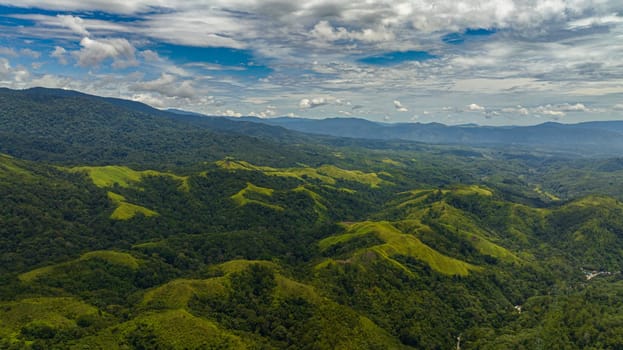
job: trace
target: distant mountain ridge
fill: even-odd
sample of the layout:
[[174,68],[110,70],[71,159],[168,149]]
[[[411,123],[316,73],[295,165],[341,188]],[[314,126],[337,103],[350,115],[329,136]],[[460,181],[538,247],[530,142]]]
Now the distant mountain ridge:
[[311,119],[282,117],[280,118],[264,119],[252,117],[245,117],[240,120],[279,126],[301,132],[341,137],[389,140],[402,140],[438,144],[460,144],[474,146],[516,145],[520,146],[541,147],[587,154],[614,155],[623,151],[623,121],[586,122],[577,124],[564,124],[549,122],[533,126],[505,126],[501,127],[466,125],[452,126],[436,123],[423,124],[419,123],[398,123],[394,124],[380,123],[358,118],[343,118]]
[[[148,156],[155,156],[154,163],[192,163],[190,158],[182,162],[190,153],[202,150],[221,156],[232,154],[232,149],[257,149],[253,145],[260,141],[270,148],[304,143],[325,144],[357,144],[361,146],[371,142],[405,142],[494,148],[516,147],[548,152],[563,152],[586,156],[619,156],[623,151],[623,121],[588,122],[576,124],[564,124],[549,122],[533,126],[516,126],[500,127],[468,125],[451,126],[438,123],[382,123],[356,118],[342,118],[312,119],[283,117],[266,119],[251,117],[236,118],[206,115],[180,110],[159,110],[139,102],[121,99],[95,96],[69,90],[38,88],[15,90],[0,88],[0,151],[28,159],[53,161],[62,157],[65,161],[72,158],[83,160],[96,159],[101,162],[110,162],[120,158],[140,162]],[[165,146],[177,139],[187,139],[188,143]],[[73,156],[67,157],[66,151],[75,152]]]

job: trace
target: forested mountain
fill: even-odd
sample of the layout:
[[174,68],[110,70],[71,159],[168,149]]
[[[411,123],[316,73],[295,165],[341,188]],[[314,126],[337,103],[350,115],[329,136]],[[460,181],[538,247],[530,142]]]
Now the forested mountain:
[[[225,118],[182,116],[161,111],[137,102],[99,97],[66,90],[35,88],[21,91],[0,88],[0,151],[25,159],[51,161],[66,164],[112,164],[119,163],[140,165],[145,164],[159,168],[192,164],[204,160],[216,160],[228,155],[243,154],[247,157],[262,157],[264,162],[278,161],[297,152],[296,147],[289,147],[286,153],[283,149],[283,144],[304,141],[305,135],[276,127],[230,121]],[[305,161],[307,150],[299,150],[297,156]]]
[[101,98],[67,91],[37,89],[22,91],[0,91],[0,241],[0,349],[455,349],[460,336],[460,349],[611,349],[623,347],[623,283],[620,272],[623,261],[623,166],[618,158],[572,158],[538,150],[472,148],[425,145],[401,141],[373,142],[315,137],[261,124],[158,111],[134,102]]

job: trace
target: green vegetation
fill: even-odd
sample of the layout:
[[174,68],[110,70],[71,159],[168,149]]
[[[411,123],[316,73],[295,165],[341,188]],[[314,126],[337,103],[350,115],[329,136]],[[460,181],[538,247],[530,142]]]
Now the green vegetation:
[[377,188],[382,184],[389,184],[389,182],[383,180],[375,173],[367,173],[357,170],[347,170],[331,165],[323,165],[317,168],[306,167],[302,168],[296,168],[278,169],[270,167],[260,166],[256,166],[244,161],[238,161],[231,159],[226,159],[221,161],[216,162],[216,165],[224,169],[232,170],[258,171],[270,176],[289,177],[304,181],[304,179],[313,179],[331,185],[335,185],[338,180],[358,183],[368,185],[373,188]]
[[623,168],[619,159],[576,159],[538,150],[496,149],[462,149],[452,146],[433,146],[397,141],[363,141],[304,136],[277,129],[225,120],[178,117],[82,96],[35,95],[31,101],[0,93],[3,109],[0,113],[0,158],[0,349],[452,349],[461,335],[461,349],[615,349],[623,347],[623,283],[620,275],[623,264]]
[[138,260],[129,254],[115,251],[93,251],[84,254],[79,258],[75,260],[58,264],[47,266],[23,273],[19,275],[19,279],[24,282],[31,282],[43,276],[55,273],[55,270],[63,268],[71,268],[71,266],[79,265],[83,262],[95,259],[101,260],[111,264],[127,267],[133,270],[138,269]]
[[181,182],[180,188],[185,191],[189,191],[188,178],[186,177],[179,176],[169,173],[164,173],[152,170],[136,171],[124,166],[114,166],[92,167],[85,166],[81,167],[74,167],[69,170],[73,172],[86,172],[96,186],[104,188],[111,187],[115,185],[123,187],[128,187],[136,184],[142,180],[142,178],[149,176],[166,176]]
[[107,192],[108,197],[117,207],[110,216],[111,219],[118,220],[128,220],[134,217],[138,214],[141,214],[147,217],[152,216],[156,216],[159,214],[154,211],[141,206],[140,206],[126,202],[126,198],[121,195],[111,192]]
[[20,167],[19,162],[15,161],[14,158],[8,155],[0,153],[0,178],[13,177],[18,176],[25,179],[32,179],[33,175],[31,172],[24,168]]
[[388,222],[364,222],[362,223],[352,224],[347,227],[347,233],[343,235],[329,237],[319,242],[320,248],[325,250],[333,245],[346,242],[354,238],[372,233],[385,243],[383,244],[371,247],[357,252],[355,256],[351,260],[365,261],[377,257],[388,260],[392,264],[403,270],[408,274],[413,274],[408,268],[391,257],[396,255],[415,258],[424,262],[434,270],[440,273],[448,275],[457,275],[466,276],[472,271],[478,271],[480,268],[456,259],[445,256],[424,244],[420,240],[413,236],[402,233]]
[[274,191],[273,189],[259,187],[252,184],[248,183],[246,187],[231,197],[239,206],[242,206],[250,204],[255,204],[279,211],[283,211],[285,209],[279,206],[267,203],[255,199],[251,199],[254,194],[261,196],[267,197],[271,197]]
[[0,329],[0,338],[9,344],[21,344],[25,346],[25,342],[32,341],[36,339],[49,339],[64,333],[68,334],[80,328],[80,320],[104,318],[98,314],[98,309],[92,306],[71,297],[41,297],[39,298],[32,298],[11,302],[0,303],[0,317],[2,321]]

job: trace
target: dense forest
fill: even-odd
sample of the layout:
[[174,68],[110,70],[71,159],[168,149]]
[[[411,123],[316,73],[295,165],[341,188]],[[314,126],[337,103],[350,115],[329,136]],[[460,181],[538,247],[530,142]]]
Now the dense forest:
[[623,162],[617,158],[580,158],[575,155],[514,147],[476,148],[385,140],[367,141],[308,135],[273,126],[158,111],[141,104],[55,90],[36,89],[24,91],[0,90],[0,349],[453,349],[615,349],[623,346],[623,194]]

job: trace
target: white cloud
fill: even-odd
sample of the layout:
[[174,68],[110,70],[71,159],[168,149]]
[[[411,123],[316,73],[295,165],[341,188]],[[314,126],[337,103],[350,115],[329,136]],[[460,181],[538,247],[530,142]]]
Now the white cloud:
[[584,28],[591,27],[597,25],[612,25],[616,24],[623,23],[623,17],[618,16],[615,12],[612,14],[603,16],[582,18],[582,19],[572,21],[567,24],[567,28],[572,29]]
[[82,18],[76,16],[66,15],[57,15],[57,17],[60,21],[61,25],[70,29],[75,33],[85,37],[91,35],[88,31],[85,26],[84,21]]
[[249,21],[233,16],[229,13],[212,8],[206,9],[205,5],[195,7],[192,11],[150,15],[145,18],[135,30],[148,37],[179,45],[183,45],[203,47],[225,47],[241,49],[246,48],[247,44],[235,38],[253,39],[256,35],[260,35]]
[[581,103],[572,104],[566,104],[557,106],[557,109],[561,111],[570,112],[590,112],[591,110]]
[[472,111],[481,112],[486,110],[486,108],[477,104],[473,103],[467,106],[467,110],[470,111]]
[[179,82],[173,74],[162,73],[160,77],[154,80],[139,83],[132,86],[133,90],[138,90],[156,92],[163,96],[185,98],[191,98],[196,96],[197,92],[193,85],[192,81],[188,80]]
[[619,111],[623,111],[623,104],[615,104],[613,107],[613,109]]
[[302,109],[308,109],[326,105],[329,103],[327,99],[323,97],[318,97],[316,98],[311,98],[313,99],[305,98],[301,99],[299,103],[299,108]]
[[164,108],[168,106],[165,103],[162,98],[156,97],[150,94],[134,94],[131,99],[135,101],[141,102],[156,108]]
[[399,112],[407,112],[410,110],[404,106],[403,106],[401,102],[397,100],[394,100],[393,102],[395,109]]
[[252,112],[248,113],[248,116],[263,118],[267,118],[272,117],[276,115],[276,108],[275,110],[274,106],[267,106],[267,107],[264,111],[256,112]]
[[60,64],[64,65],[68,64],[67,57],[67,52],[63,47],[57,46],[56,46],[54,50],[50,55],[52,57],[57,59]]
[[[79,1],[65,0],[21,0],[17,2],[10,0],[0,0],[0,4],[4,5],[28,8],[38,8],[61,11],[90,11],[97,10],[122,14],[130,14],[148,10],[155,2],[147,0],[83,0]],[[159,2],[163,5],[165,5],[163,1]]]
[[12,71],[11,68],[10,64],[8,60],[4,58],[0,58],[0,79],[3,80],[7,79]]
[[[387,114],[406,121],[413,112],[427,122],[439,120],[449,113],[457,120],[476,121],[499,114],[491,123],[515,122],[530,123],[534,118],[512,118],[531,115],[574,118],[597,118],[598,106],[613,106],[620,103],[623,51],[623,14],[620,1],[608,0],[368,0],[364,1],[322,0],[295,2],[284,0],[259,1],[255,0],[82,0],[0,0],[0,4],[45,9],[64,14],[60,16],[31,13],[6,15],[36,23],[2,32],[8,43],[16,43],[14,47],[0,48],[0,55],[11,59],[15,67],[6,80],[17,81],[13,71],[22,66],[30,67],[33,55],[20,48],[41,46],[21,42],[54,38],[54,52],[45,52],[62,64],[76,63],[85,68],[70,78],[46,75],[38,69],[27,78],[24,68],[20,76],[23,85],[42,79],[109,95],[111,91],[127,97],[135,94],[144,99],[154,98],[156,104],[213,112],[222,103],[235,106],[235,110],[268,116],[266,104],[279,104],[281,116],[302,108],[307,116],[320,117],[343,110],[357,110],[357,115],[380,119]],[[200,62],[177,65],[174,53],[162,49],[161,42],[198,47],[225,47],[245,49],[255,63],[268,66],[269,76],[258,76],[247,66]],[[408,50],[428,51],[440,58],[423,62],[410,61],[398,66],[360,65],[357,58],[390,52]],[[478,38],[467,36],[464,45],[450,45],[440,40],[444,34],[463,31],[467,28],[497,29],[498,34]],[[96,11],[131,15],[138,20],[117,21],[114,16],[75,17],[79,14]],[[136,66],[136,77],[107,69],[109,63],[118,68]],[[397,98],[418,103],[408,106],[387,104]],[[219,98],[202,102],[205,90]],[[69,49],[82,38],[80,50]],[[419,109],[421,105],[433,111],[430,115]],[[247,73],[227,72],[246,68]],[[608,117],[620,117],[613,109]],[[444,109],[449,100],[455,108]],[[46,63],[41,70],[53,67]]]
[[138,65],[135,55],[136,49],[128,40],[120,38],[110,39],[92,39],[85,37],[79,42],[82,48],[78,51],[72,53],[78,58],[78,65],[84,67],[98,66],[104,61],[108,59],[113,59],[113,67],[118,68],[123,68]]
[[0,47],[0,55],[5,56],[13,57],[17,57],[18,55],[16,51],[14,49],[6,47]]
[[222,116],[232,117],[236,117],[237,118],[242,117],[242,114],[233,110],[229,109],[226,110],[221,112],[222,111],[218,111],[217,113]]
[[548,104],[548,105],[543,106],[539,106],[533,109],[533,113],[546,116],[551,116],[557,118],[563,117],[567,114],[565,112],[554,106]]
[[334,28],[327,20],[322,20],[315,25],[311,32],[311,36],[318,40],[332,42],[342,40],[355,40],[365,42],[378,42],[391,41],[395,39],[395,34],[385,28],[380,28],[376,29],[366,28],[359,31],[350,31],[344,27],[340,27]]
[[162,59],[158,54],[157,52],[150,50],[145,50],[140,52],[140,56],[144,59],[149,62],[160,62],[163,60]]
[[25,82],[29,80],[30,76],[30,72],[23,67],[12,67],[9,60],[0,57],[0,83],[11,86],[16,87],[20,87],[20,84]]
[[28,48],[27,48],[19,50],[19,54],[22,56],[25,56],[37,59],[41,57],[41,53]]
[[526,116],[530,114],[530,112],[527,108],[520,106],[522,105],[518,105],[515,107],[511,107],[503,108],[502,107],[501,112],[512,114],[517,114],[522,116]]

